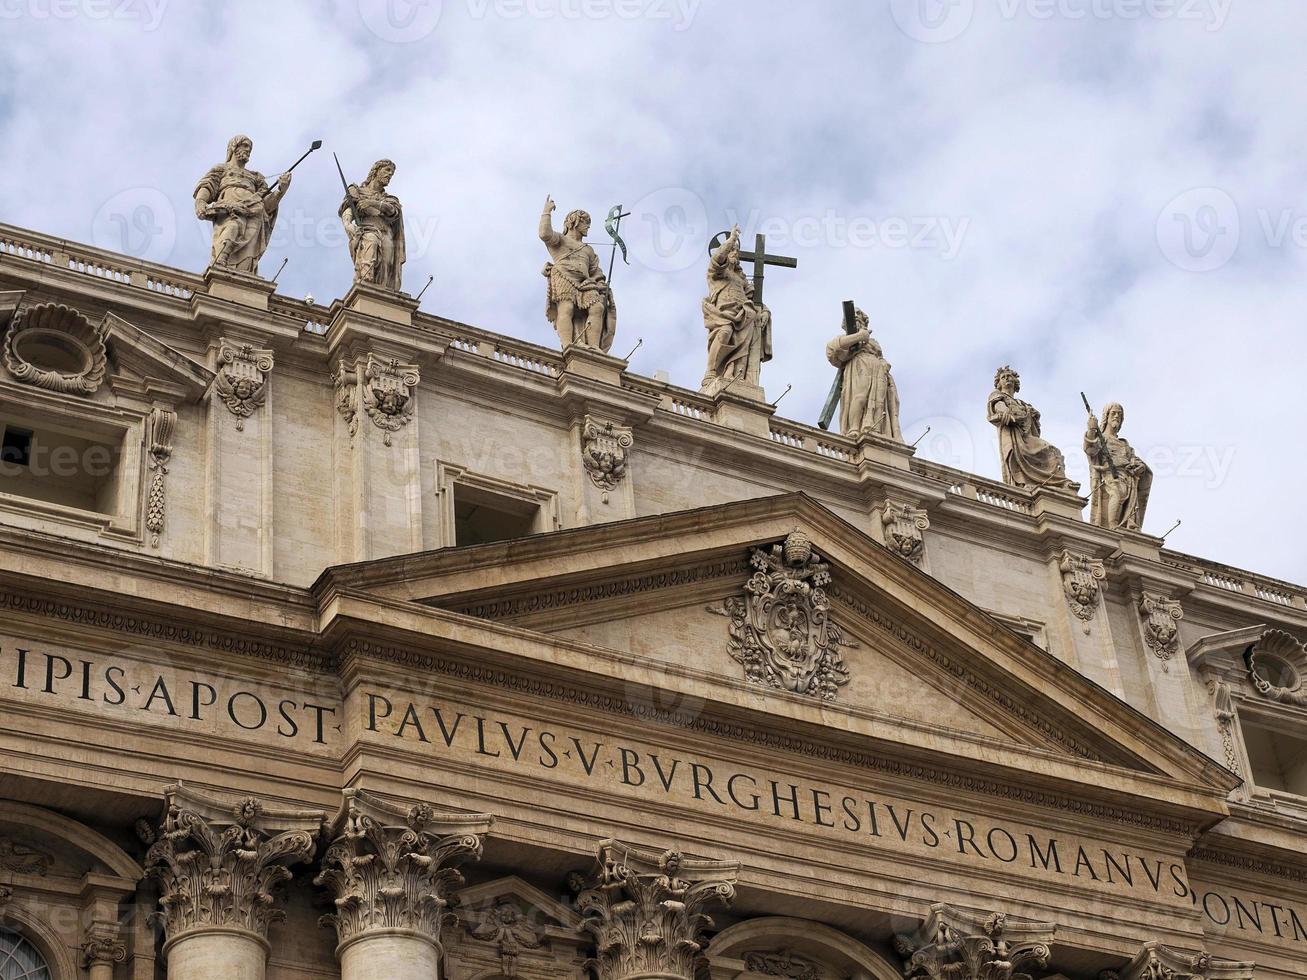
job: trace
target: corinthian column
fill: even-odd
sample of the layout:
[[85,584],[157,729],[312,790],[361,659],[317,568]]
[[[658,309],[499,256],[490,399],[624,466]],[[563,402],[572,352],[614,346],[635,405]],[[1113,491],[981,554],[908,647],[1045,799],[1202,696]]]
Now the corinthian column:
[[270,924],[285,917],[273,892],[276,886],[292,877],[287,865],[311,859],[325,816],[322,812],[267,808],[252,798],[229,804],[176,785],[166,791],[167,811],[158,837],[147,854],[147,868],[161,882],[160,914],[167,936],[163,952],[167,959],[169,980],[207,980],[218,975],[226,980],[264,980]]
[[333,840],[322,861],[322,870],[314,881],[331,891],[336,911],[322,920],[336,927],[342,980],[438,980],[442,928],[452,916],[447,910],[449,892],[462,883],[462,875],[451,865],[481,856],[482,839],[494,820],[487,814],[441,814],[424,804],[404,808],[357,790],[346,790],[343,806],[331,826]]
[[675,850],[660,853],[633,848],[610,840],[599,844],[597,870],[591,882],[578,893],[577,904],[583,916],[583,927],[595,937],[598,980],[694,980],[702,955],[701,934],[713,922],[704,910],[717,903],[728,904],[734,897],[739,864],[688,859]]

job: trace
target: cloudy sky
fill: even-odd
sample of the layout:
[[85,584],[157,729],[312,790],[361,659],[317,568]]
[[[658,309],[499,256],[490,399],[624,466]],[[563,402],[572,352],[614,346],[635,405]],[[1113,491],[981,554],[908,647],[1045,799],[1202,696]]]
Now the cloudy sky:
[[[1074,472],[1083,475],[1081,392],[1127,406],[1126,434],[1158,473],[1147,525],[1185,552],[1307,583],[1303,369],[1307,361],[1307,113],[1303,109],[1307,7],[1299,0],[440,0],[183,3],[179,0],[0,0],[4,37],[0,58],[0,220],[199,271],[207,263],[207,230],[192,217],[193,185],[238,131],[255,139],[253,167],[274,175],[320,137],[357,180],[377,157],[394,158],[410,236],[406,283],[415,291],[434,273],[423,309],[543,344],[557,344],[543,313],[542,247],[534,233],[545,194],[599,217],[621,202],[632,263],[616,271],[620,355],[644,340],[631,369],[695,387],[703,371],[702,297],[706,239],[735,222],[800,263],[767,279],[777,344],[763,381],[785,417],[814,422],[832,377],[823,352],[847,297],[866,309],[898,377],[909,441],[931,426],[920,455],[989,476],[998,476],[996,440],[983,414],[995,367],[1011,362]],[[342,194],[329,153],[319,152],[298,170],[263,271],[289,258],[281,290],[327,303],[348,288],[350,266],[334,212]]]

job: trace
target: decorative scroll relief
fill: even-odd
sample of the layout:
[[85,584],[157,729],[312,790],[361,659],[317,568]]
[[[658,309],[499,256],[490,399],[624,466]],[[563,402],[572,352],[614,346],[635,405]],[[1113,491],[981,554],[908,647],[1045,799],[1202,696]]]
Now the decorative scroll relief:
[[52,855],[8,838],[0,838],[0,870],[16,873],[43,876],[47,875],[54,862]]
[[105,376],[107,368],[106,340],[107,332],[104,324],[93,325],[77,311],[61,304],[43,304],[26,309],[15,316],[5,331],[0,353],[6,368],[16,380],[47,390],[69,394],[88,395],[97,391]]
[[807,535],[797,530],[769,550],[754,550],[751,563],[755,571],[745,587],[745,596],[727,598],[721,607],[708,607],[710,612],[729,617],[729,653],[744,668],[747,679],[754,683],[829,701],[835,700],[839,689],[851,679],[838,648],[856,646],[830,618],[830,601],[823,587],[830,582],[829,565],[815,552]]
[[580,886],[576,901],[582,916],[582,928],[594,937],[596,949],[594,964],[599,980],[621,980],[628,977],[659,977],[693,980],[703,957],[701,941],[705,929],[713,925],[707,910],[715,904],[729,904],[734,898],[738,864],[684,858],[675,848],[660,855],[609,840],[599,844],[597,869],[588,881],[581,876],[572,876],[573,887]]
[[1219,959],[1204,951],[1195,953],[1181,951],[1156,943],[1147,943],[1122,971],[1105,971],[1100,974],[1100,980],[1253,980],[1255,964]]
[[271,809],[251,797],[229,805],[175,784],[166,791],[167,810],[158,835],[147,854],[146,868],[160,883],[160,912],[170,944],[189,932],[211,929],[243,929],[266,938],[269,924],[285,917],[273,890],[293,876],[286,865],[310,860],[314,853],[316,836],[325,815],[310,811]]
[[924,551],[924,539],[923,532],[929,529],[930,525],[926,509],[891,501],[886,503],[881,518],[884,530],[886,546],[896,554],[919,565]]
[[420,380],[417,364],[401,364],[395,357],[383,361],[370,353],[363,370],[363,404],[366,412],[376,426],[383,431],[383,443],[388,446],[392,445],[391,435],[408,424],[413,414],[413,393]]
[[223,338],[217,355],[218,369],[215,379],[215,392],[235,417],[237,430],[243,430],[245,420],[265,403],[267,378],[273,368],[273,350],[255,348],[248,344],[237,345]]
[[582,464],[593,484],[604,492],[604,499],[607,503],[607,494],[618,486],[626,473],[628,462],[628,451],[633,445],[633,433],[630,427],[618,426],[611,422],[601,422],[587,415],[584,420],[582,431]]
[[751,972],[756,974],[786,978],[790,980],[826,980],[826,976],[817,965],[791,951],[779,950],[771,953],[751,952],[745,955],[745,966]]
[[164,409],[154,408],[151,413],[148,429],[147,468],[153,473],[147,497],[146,528],[150,533],[150,545],[159,548],[160,538],[165,525],[166,509],[166,478],[172,451],[172,440],[177,417],[175,413]]
[[1307,708],[1307,687],[1303,684],[1307,673],[1307,647],[1288,633],[1273,629],[1263,633],[1260,639],[1247,650],[1245,657],[1251,684],[1260,696],[1271,701]]
[[1093,618],[1098,605],[1100,590],[1099,583],[1106,578],[1104,562],[1084,555],[1076,555],[1065,548],[1058,557],[1058,565],[1062,576],[1064,591],[1072,612],[1081,620],[1086,623]]
[[1141,597],[1140,610],[1144,639],[1150,650],[1162,661],[1165,669],[1168,661],[1174,656],[1178,649],[1178,623],[1183,615],[1180,603],[1167,597],[1145,592]]
[[356,370],[340,362],[331,376],[336,393],[336,409],[346,423],[349,435],[353,437],[357,431],[357,415],[359,410],[358,397],[358,387],[356,381]]
[[1238,775],[1243,775],[1234,733],[1234,724],[1236,716],[1229,686],[1222,681],[1210,681],[1209,690],[1214,700],[1215,714],[1225,756],[1225,762],[1228,769]]
[[335,913],[322,917],[322,924],[335,926],[340,948],[375,931],[403,929],[418,933],[440,949],[442,928],[454,919],[448,909],[451,890],[462,884],[462,876],[452,865],[467,859],[480,859],[483,837],[493,822],[488,815],[440,814],[424,803],[406,809],[356,790],[346,790],[344,805],[331,826],[335,836],[322,861],[323,869],[313,882],[328,889],[335,903]]
[[920,930],[913,934],[895,936],[895,947],[905,959],[904,976],[910,980],[1032,980],[1030,969],[1042,969],[1047,966],[1055,933],[1054,924],[1017,919],[998,912],[988,915],[955,909],[945,905],[935,905]]

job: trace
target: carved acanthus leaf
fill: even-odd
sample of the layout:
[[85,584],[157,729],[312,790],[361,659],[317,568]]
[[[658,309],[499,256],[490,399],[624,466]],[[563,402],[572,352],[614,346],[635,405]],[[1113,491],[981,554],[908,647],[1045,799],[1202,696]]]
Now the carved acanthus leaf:
[[269,924],[284,917],[273,890],[291,877],[288,865],[309,860],[315,851],[315,840],[325,815],[310,811],[274,810],[251,798],[229,805],[177,785],[166,790],[167,809],[158,837],[147,853],[146,868],[160,882],[160,913],[170,940],[189,931],[213,927],[243,929],[266,937]]
[[909,980],[1033,980],[1028,969],[1047,967],[1056,928],[1053,924],[1016,919],[1002,913],[982,914],[936,904],[921,928],[914,934],[896,936],[895,945],[905,960],[904,975]]
[[1144,945],[1128,965],[1119,971],[1119,980],[1253,980],[1255,964],[1219,959],[1206,951],[1188,952],[1174,949],[1159,943],[1149,943]]
[[738,864],[687,859],[674,849],[658,854],[609,840],[598,846],[598,867],[589,880],[573,875],[583,928],[593,936],[596,947],[594,965],[599,980],[617,980],[632,976],[653,976],[693,980],[703,955],[701,941],[712,921],[706,910],[716,904],[728,904],[734,898]]
[[406,809],[357,790],[348,790],[341,810],[332,824],[333,840],[325,854],[315,884],[326,887],[334,900],[335,912],[322,918],[323,924],[334,926],[342,946],[373,930],[403,929],[418,932],[439,948],[443,927],[454,918],[448,910],[450,894],[464,880],[453,865],[482,855],[482,838],[493,821],[488,815],[440,814],[422,803]]

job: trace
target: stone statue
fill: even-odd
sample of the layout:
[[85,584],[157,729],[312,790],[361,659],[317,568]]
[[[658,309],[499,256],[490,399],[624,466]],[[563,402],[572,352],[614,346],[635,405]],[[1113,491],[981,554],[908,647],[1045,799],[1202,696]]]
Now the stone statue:
[[701,387],[706,391],[714,382],[739,380],[755,386],[759,386],[761,364],[772,357],[771,314],[766,306],[756,307],[752,301],[753,287],[746,277],[740,262],[740,230],[737,225],[710,258],[707,273],[708,295],[702,302],[702,311],[708,335],[708,363]]
[[1102,424],[1090,413],[1084,444],[1091,471],[1091,521],[1105,528],[1138,531],[1142,526],[1152,484],[1153,472],[1138,456],[1128,442],[1119,435],[1124,419],[1124,408],[1118,403],[1110,403],[1104,408]]
[[403,266],[406,254],[402,208],[398,198],[386,191],[395,171],[395,163],[384,158],[373,165],[362,185],[351,184],[338,212],[347,232],[355,270],[355,282],[372,284],[397,292],[401,289]]
[[1010,485],[1032,490],[1046,487],[1056,489],[1076,491],[1080,487],[1066,476],[1064,456],[1061,451],[1040,437],[1040,413],[1033,407],[1015,396],[1020,389],[1020,378],[1015,370],[1006,366],[999,369],[995,377],[995,389],[988,398],[988,420],[998,428],[1003,478]]
[[878,342],[870,336],[868,316],[858,309],[855,316],[858,329],[853,335],[842,333],[826,345],[826,356],[832,365],[843,370],[841,378],[841,431],[846,435],[856,437],[869,433],[902,442],[897,388]]
[[276,219],[280,202],[290,187],[291,174],[280,175],[275,191],[271,189],[262,174],[245,168],[251,156],[253,143],[249,136],[237,135],[228,142],[226,162],[210,169],[199,182],[194,192],[196,214],[199,218],[213,223],[211,266],[257,275],[259,262],[267,248]]
[[552,225],[552,212],[557,208],[552,198],[547,197],[540,221],[539,234],[552,259],[541,271],[548,281],[546,316],[554,325],[564,348],[574,345],[608,352],[615,338],[616,312],[613,296],[594,249],[583,241],[591,226],[591,217],[583,210],[573,210],[566,216],[562,233],[556,232]]

